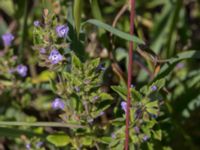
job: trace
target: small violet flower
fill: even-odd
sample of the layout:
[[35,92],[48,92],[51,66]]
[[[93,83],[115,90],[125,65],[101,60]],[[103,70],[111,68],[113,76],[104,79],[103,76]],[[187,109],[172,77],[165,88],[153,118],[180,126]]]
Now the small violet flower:
[[143,141],[146,142],[149,138],[146,134],[143,138]]
[[59,52],[58,50],[54,49],[53,49],[50,54],[48,58],[50,60],[52,64],[56,64],[60,62],[61,60],[62,62],[63,57]]
[[76,92],[80,92],[80,87],[77,86],[74,88]]
[[63,101],[59,98],[56,98],[52,103],[52,108],[55,109],[60,109],[64,110],[65,105]]
[[93,99],[94,102],[99,99],[99,96],[94,96]]
[[116,134],[114,133],[111,134],[112,139],[115,139],[116,138]]
[[31,145],[30,144],[26,144],[26,149],[29,150],[31,149]]
[[151,114],[151,117],[154,119],[156,119],[158,116],[154,114]]
[[185,67],[185,64],[183,63],[178,63],[176,66],[177,69],[181,69]]
[[43,142],[37,142],[36,145],[37,148],[40,148],[43,144]]
[[12,68],[10,69],[9,69],[8,73],[12,74],[13,73],[17,70]]
[[100,112],[99,116],[101,116],[105,114],[105,112]]
[[35,21],[33,22],[35,23],[33,23],[35,27],[39,27],[40,26],[40,22],[37,20]]
[[17,69],[18,74],[23,77],[25,77],[27,74],[28,69],[25,65],[19,64],[21,65],[18,65],[16,69]]
[[121,101],[121,106],[122,108],[125,112],[126,114],[127,103],[123,101],[122,103]]
[[46,53],[46,49],[45,48],[41,48],[40,51],[41,55],[42,54]]
[[97,71],[101,70],[103,71],[107,70],[106,69],[103,64],[99,64],[97,67]]
[[131,84],[131,88],[135,88],[135,85],[133,84]]
[[137,134],[139,134],[140,131],[139,127],[135,126],[134,129]]
[[157,86],[153,85],[152,87],[151,85],[151,90],[154,91],[158,90],[157,89]]
[[70,28],[66,25],[58,25],[56,28],[56,32],[58,37],[63,38],[65,38],[67,36],[69,29]]
[[4,43],[4,45],[5,47],[10,46],[12,41],[14,40],[14,36],[10,33],[5,33],[7,34],[2,35],[2,39]]

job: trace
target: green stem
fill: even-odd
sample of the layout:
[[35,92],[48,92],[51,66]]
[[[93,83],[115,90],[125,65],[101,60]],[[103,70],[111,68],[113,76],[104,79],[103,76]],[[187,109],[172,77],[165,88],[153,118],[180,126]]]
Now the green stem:
[[35,123],[28,122],[24,122],[8,121],[0,121],[0,126],[5,126],[3,125],[8,126],[8,125],[13,126],[37,126],[42,127],[40,126],[47,127],[62,127],[77,128],[85,128],[84,126],[75,124],[57,123],[59,122],[33,122]]

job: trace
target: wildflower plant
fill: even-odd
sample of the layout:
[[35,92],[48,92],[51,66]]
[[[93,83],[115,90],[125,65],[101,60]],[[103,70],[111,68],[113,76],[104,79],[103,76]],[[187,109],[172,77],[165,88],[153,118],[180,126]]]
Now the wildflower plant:
[[[40,58],[39,63],[41,67],[47,67],[50,71],[54,71],[56,74],[56,78],[50,80],[51,88],[56,97],[52,101],[51,106],[53,110],[59,110],[59,116],[63,123],[80,125],[80,128],[71,128],[71,132],[64,136],[68,141],[63,143],[58,143],[53,140],[54,135],[49,135],[47,139],[55,145],[67,145],[78,149],[82,148],[93,147],[97,148],[101,147],[113,149],[123,149],[125,133],[124,135],[125,125],[124,126],[127,103],[124,101],[121,102],[120,107],[123,113],[122,118],[117,118],[113,120],[104,127],[104,125],[99,125],[98,121],[101,116],[105,114],[106,109],[110,107],[112,103],[112,96],[105,92],[103,92],[101,87],[102,81],[102,76],[104,73],[105,69],[100,62],[100,58],[90,59],[84,62],[79,59],[74,52],[70,51],[70,40],[68,36],[69,28],[66,23],[59,23],[53,15],[48,13],[48,10],[44,10],[43,22],[34,22],[34,41],[35,45],[32,47],[35,49],[38,56]],[[151,85],[145,86],[138,91],[133,85],[131,88],[132,99],[131,112],[130,137],[131,141],[130,144],[132,148],[144,146],[147,142],[149,147],[153,147],[150,141],[154,139],[161,140],[161,131],[157,127],[156,117],[159,116],[160,110],[160,102],[158,99],[159,91],[164,85],[164,80],[159,80]],[[113,86],[112,89],[118,93],[124,100],[126,100],[127,90],[126,88],[119,86]],[[109,126],[113,126],[114,129],[112,135],[105,134],[110,130]],[[115,108],[115,110],[119,110],[119,108]]]
[[[130,138],[130,145],[129,143],[130,149],[149,147],[147,148],[152,150],[154,146],[153,141],[155,140],[159,140],[159,142],[162,138],[162,133],[156,120],[157,117],[160,116],[161,112],[160,113],[161,104],[164,102],[161,100],[162,96],[159,91],[162,89],[166,82],[162,79],[155,82],[150,85],[143,86],[140,90],[136,90],[133,86],[133,88],[131,88],[131,105],[132,103],[130,110],[130,134],[129,132]],[[126,100],[127,89],[125,87],[121,86],[112,86],[112,89],[118,93],[122,98],[123,100],[121,103],[121,109],[123,110],[124,114],[121,119],[119,118],[112,120],[112,124],[117,128],[119,129],[114,133],[116,137],[112,139],[114,140],[109,144],[110,149],[123,149],[124,144],[124,140],[125,134],[124,135],[125,125],[122,123],[125,122],[125,118],[126,108],[127,104],[125,100]]]
[[[56,99],[52,100],[52,105],[51,105],[54,110],[60,110],[59,117],[62,119],[63,123],[80,125],[80,128],[71,128],[71,132],[67,135],[65,135],[65,139],[67,136],[68,142],[63,145],[56,142],[51,139],[52,135],[49,135],[48,140],[55,145],[60,145],[64,146],[66,144],[71,145],[70,147],[78,148],[91,147],[98,147],[99,143],[104,143],[101,139],[107,129],[102,126],[98,123],[101,116],[105,114],[106,109],[111,105],[112,96],[102,90],[101,86],[102,82],[102,78],[104,71],[100,62],[99,58],[88,60],[83,62],[72,52],[65,53],[66,48],[68,48],[66,42],[67,36],[69,29],[66,24],[60,25],[53,19],[49,19],[49,15],[44,16],[44,25],[35,26],[34,33],[35,44],[33,48],[35,49],[40,59],[39,64],[49,68],[49,70],[54,71],[57,75],[56,80],[51,78],[50,83],[51,87]],[[49,20],[53,20],[52,22]]]
[[[173,2],[146,2],[144,6],[141,2],[137,3],[137,9],[143,8],[154,12],[151,14],[142,10],[135,20],[133,16],[135,11],[134,4],[121,2],[100,2],[96,0],[88,1],[92,5],[86,6],[84,1],[79,0],[69,1],[62,0],[58,1],[46,0],[41,2],[17,1],[16,14],[7,19],[7,14],[2,4],[1,10],[6,13],[1,16],[2,24],[9,24],[1,37],[0,64],[0,96],[1,102],[0,126],[8,125],[8,127],[0,127],[0,134],[3,135],[1,146],[6,145],[5,149],[19,149],[35,150],[56,149],[85,150],[95,149],[99,150],[148,149],[171,149],[167,145],[183,144],[181,137],[185,139],[186,149],[196,149],[197,138],[190,137],[188,133],[189,126],[185,124],[190,115],[193,115],[191,110],[199,107],[198,101],[199,97],[199,71],[191,69],[196,67],[185,61],[183,65],[180,61],[184,59],[200,59],[200,54],[198,50],[186,51],[187,46],[182,44],[187,41],[186,36],[198,30],[184,26],[185,14],[188,13],[183,6],[189,9],[190,2],[178,5],[182,1]],[[33,18],[29,18],[33,15],[30,4],[42,5],[43,13],[36,13]],[[183,46],[185,51],[174,57],[176,46],[180,52]],[[128,18],[121,16],[130,9],[130,25]],[[24,2],[24,17],[18,9]],[[112,26],[105,23],[109,21],[114,15]],[[181,31],[186,31],[183,37],[177,35]],[[120,13],[115,13],[121,5]],[[91,14],[88,15],[88,10],[91,6]],[[170,14],[172,9],[175,15],[165,15]],[[179,26],[175,27],[176,23],[170,22],[177,21]],[[130,34],[125,33],[129,31],[129,24],[131,28]],[[196,12],[191,14],[186,16],[195,16]],[[130,42],[130,48],[128,53],[128,42]],[[179,9],[183,12],[178,16]],[[104,17],[101,14],[111,14]],[[17,15],[17,20],[11,20]],[[101,29],[96,33],[96,27]],[[178,136],[180,140],[173,141]],[[15,2],[8,3],[15,6]],[[168,21],[164,27],[162,23]],[[170,31],[166,28],[170,24]],[[13,129],[9,126],[18,126]],[[12,31],[17,27],[18,31]],[[191,44],[195,48],[199,46]],[[134,35],[133,29],[137,30]],[[99,6],[105,7],[102,10]],[[161,11],[161,15],[156,12]],[[155,14],[159,16],[157,20]],[[188,17],[190,21],[194,19]],[[173,67],[177,71],[172,71]],[[181,21],[177,20],[179,16]],[[34,20],[40,16],[41,18]],[[19,25],[23,25],[22,29]]]
[[0,53],[0,77],[4,78],[5,82],[3,81],[0,82],[0,93],[2,93],[8,89],[12,88],[17,89],[15,88],[20,87],[21,82],[22,84],[21,80],[27,76],[28,72],[28,67],[25,65],[17,62],[18,56],[14,54],[14,51],[12,47],[12,41],[14,40],[14,36],[10,33],[6,33],[2,35],[2,40],[4,44],[4,48],[3,49]]

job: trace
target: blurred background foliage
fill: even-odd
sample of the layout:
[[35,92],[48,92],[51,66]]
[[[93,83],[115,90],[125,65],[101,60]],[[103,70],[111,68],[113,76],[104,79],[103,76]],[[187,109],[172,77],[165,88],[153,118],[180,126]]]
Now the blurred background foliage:
[[[83,61],[90,57],[100,57],[105,64],[106,68],[103,87],[106,91],[112,94],[115,98],[113,105],[118,107],[120,99],[110,88],[111,85],[117,85],[125,82],[127,71],[128,42],[122,39],[113,35],[102,28],[100,29],[93,25],[82,24],[89,19],[96,19],[125,32],[129,32],[129,13],[130,7],[128,1],[124,0],[87,0],[83,1],[63,0],[0,0],[0,36],[8,31],[15,35],[15,39],[13,48],[15,54],[20,57],[15,61],[29,65],[29,76],[25,79],[14,82],[0,76],[0,120],[32,122],[39,121],[57,121],[57,112],[51,110],[50,105],[54,95],[50,89],[49,80],[55,78],[55,74],[46,70],[46,68],[39,67],[37,58],[32,48],[33,42],[33,20],[41,20],[44,8],[48,8],[52,12],[56,14],[60,21],[67,21],[70,28],[70,38],[72,39],[70,49],[74,51]],[[191,50],[200,50],[200,30],[200,0],[136,0],[135,35],[144,41],[147,45],[148,49],[151,49],[160,60],[168,59],[174,57],[179,53]],[[166,78],[166,90],[162,92],[164,93],[164,104],[162,107],[163,115],[156,120],[161,120],[160,125],[163,130],[163,139],[161,144],[169,146],[173,149],[200,149],[200,131],[199,127],[200,123],[200,79],[199,60],[195,59],[190,59],[186,61],[178,61],[169,68],[166,74],[162,75],[162,78]],[[36,134],[43,137],[47,133],[51,133],[58,129],[49,127],[44,129],[37,127],[27,128],[29,127],[23,127],[10,128],[0,127],[0,149],[17,149]],[[156,65],[150,60],[144,58],[136,51],[134,52],[133,81],[134,85],[137,89],[146,84],[150,83],[163,67],[165,63],[159,63]],[[107,118],[114,118],[111,107],[100,120],[101,123]],[[3,44],[1,40],[1,49],[3,48]],[[53,150],[53,145],[48,147]],[[66,129],[61,130],[66,131]]]

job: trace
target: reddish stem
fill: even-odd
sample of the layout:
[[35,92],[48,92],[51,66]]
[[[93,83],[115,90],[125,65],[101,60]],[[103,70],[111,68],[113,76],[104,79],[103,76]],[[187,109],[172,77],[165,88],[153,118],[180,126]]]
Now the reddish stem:
[[[129,130],[130,114],[131,98],[131,90],[132,74],[133,57],[133,41],[130,41],[129,52],[129,56],[128,73],[128,89],[127,100],[126,117],[126,122],[125,139],[125,150],[128,150],[129,148]],[[133,35],[134,33],[134,22],[135,6],[135,0],[130,0],[131,7],[130,22],[130,34]]]

